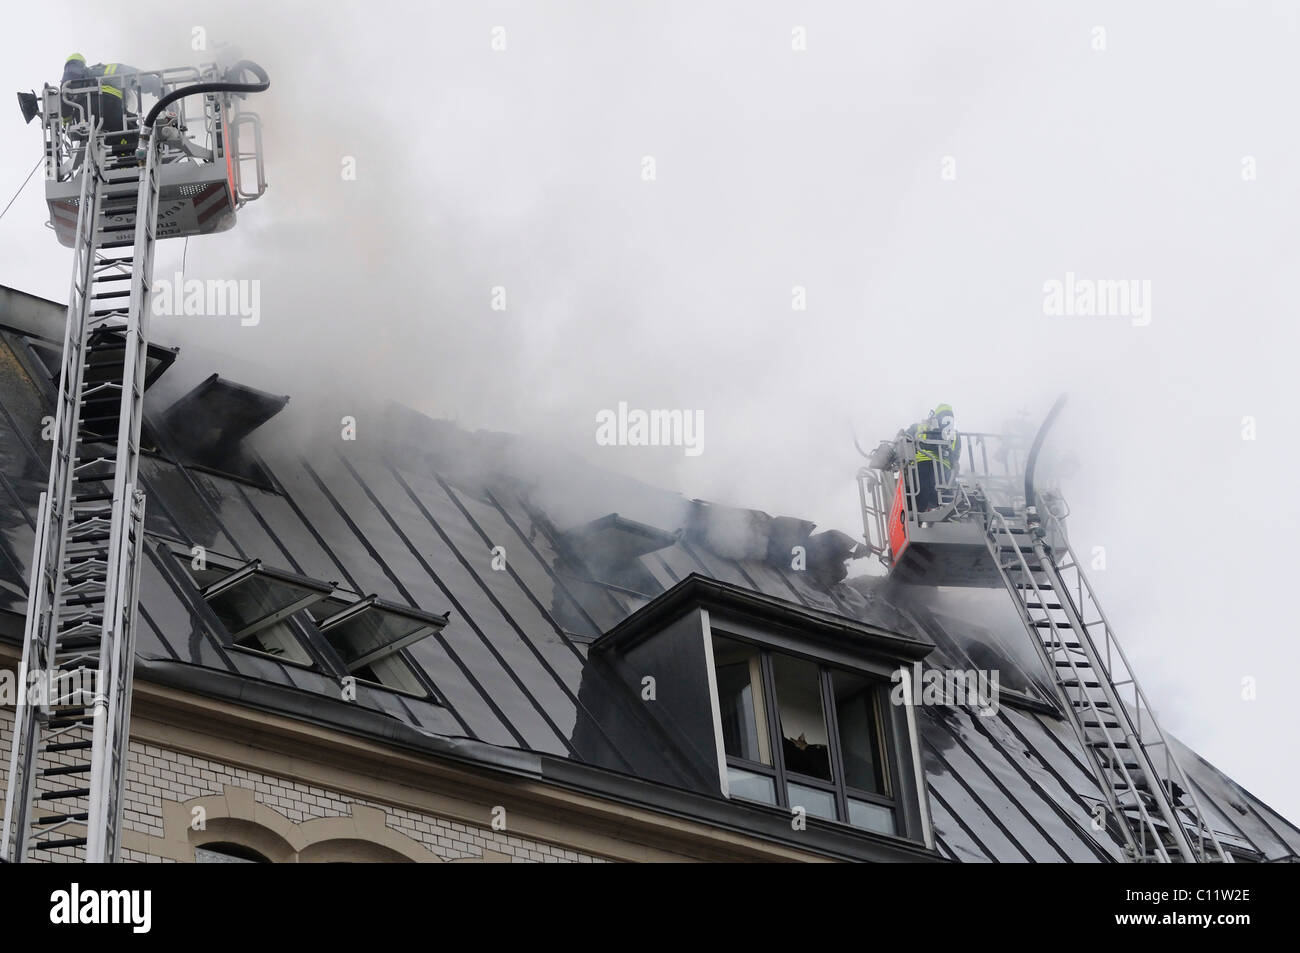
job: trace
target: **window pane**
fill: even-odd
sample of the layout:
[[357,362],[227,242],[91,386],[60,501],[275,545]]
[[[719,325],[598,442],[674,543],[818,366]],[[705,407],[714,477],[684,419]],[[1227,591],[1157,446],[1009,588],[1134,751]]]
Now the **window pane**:
[[883,743],[884,736],[880,705],[880,691],[877,683],[862,677],[838,671],[832,673],[842,755],[847,786],[885,796],[890,795]]
[[771,778],[733,767],[728,767],[728,780],[730,795],[737,798],[742,798],[768,804],[776,804],[774,781]]
[[726,639],[715,638],[713,644],[724,747],[727,755],[768,765],[772,764],[762,692],[758,652],[752,647]]
[[312,658],[303,647],[288,622],[281,622],[261,630],[240,640],[237,644],[249,648],[305,664],[311,664]]
[[834,797],[831,793],[793,783],[788,784],[789,800],[791,808],[803,807],[808,815],[824,818],[830,820],[836,820]]
[[831,779],[827,729],[823,711],[820,672],[814,663],[786,656],[773,655],[772,660],[775,677],[775,690],[783,742],[783,752],[787,771],[827,780]]
[[[317,626],[338,653],[349,672],[369,666],[379,660],[391,657],[413,643],[434,633],[446,623],[446,618],[386,601],[373,595],[324,617],[318,617]],[[326,600],[329,609],[337,609],[337,600]]]
[[849,823],[855,826],[876,832],[891,835],[896,834],[894,814],[892,809],[875,804],[850,798],[848,802],[849,816]]
[[232,634],[304,598],[312,593],[311,589],[293,586],[258,575],[254,575],[240,583],[208,599],[213,610]]

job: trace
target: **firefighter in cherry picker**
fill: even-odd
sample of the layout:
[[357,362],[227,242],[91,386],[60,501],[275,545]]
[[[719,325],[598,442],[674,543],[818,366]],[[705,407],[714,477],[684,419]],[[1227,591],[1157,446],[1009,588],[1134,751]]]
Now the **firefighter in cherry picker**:
[[[88,67],[85,57],[78,52],[69,55],[65,62],[62,80],[69,90],[86,89],[87,93],[72,96],[84,112],[93,111],[102,119],[104,131],[109,134],[107,141],[111,144],[124,146],[134,142],[134,136],[128,127],[128,117],[124,95],[135,85],[145,92],[161,97],[163,90],[158,76],[140,74],[136,68],[120,63],[100,63]],[[72,114],[64,105],[64,123],[69,122]],[[98,94],[90,93],[98,86]]]
[[941,403],[932,410],[926,419],[907,428],[906,435],[912,439],[915,449],[915,469],[908,471],[915,474],[916,485],[908,488],[914,500],[917,515],[933,509],[939,504],[938,488],[952,486],[961,451],[961,439],[956,430],[954,413],[951,404]]

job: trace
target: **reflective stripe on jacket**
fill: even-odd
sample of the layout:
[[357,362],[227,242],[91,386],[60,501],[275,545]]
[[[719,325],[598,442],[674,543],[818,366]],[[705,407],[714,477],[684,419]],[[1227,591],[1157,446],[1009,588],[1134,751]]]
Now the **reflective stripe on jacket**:
[[[946,413],[936,421],[932,418],[923,423],[915,424],[907,431],[916,442],[916,462],[937,461],[946,469],[952,469],[957,462],[960,452],[960,437],[955,431],[952,415]],[[948,441],[937,446],[934,445],[944,439],[945,430],[951,434]],[[924,445],[919,441],[931,441]]]
[[[92,71],[95,75],[103,77],[118,75],[121,65],[117,63],[106,64],[106,65],[93,67]],[[101,91],[118,99],[123,99],[123,93],[120,87],[105,83],[101,85]],[[127,70],[122,70],[122,72],[127,72]]]

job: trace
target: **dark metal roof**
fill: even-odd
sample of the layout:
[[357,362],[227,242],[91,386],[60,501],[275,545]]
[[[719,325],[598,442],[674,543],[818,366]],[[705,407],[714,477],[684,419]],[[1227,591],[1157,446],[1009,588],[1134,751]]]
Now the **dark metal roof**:
[[[263,447],[257,461],[267,487],[184,464],[159,427],[160,452],[143,457],[139,474],[148,499],[139,650],[141,675],[454,757],[604,791],[669,810],[780,836],[789,827],[756,810],[725,804],[599,658],[591,642],[630,632],[688,590],[841,636],[887,633],[937,668],[1000,668],[1010,690],[992,718],[955,708],[920,708],[923,756],[939,853],[952,860],[1113,860],[1119,844],[1091,832],[1090,800],[1100,796],[1068,725],[1054,716],[1049,692],[1009,604],[994,604],[985,593],[913,591],[862,578],[843,582],[844,534],[813,534],[811,522],[695,502],[574,463],[558,486],[529,469],[536,456],[524,441],[496,434],[476,434],[394,407],[385,438],[303,458],[280,447]],[[175,553],[194,547],[320,580],[429,613],[449,613],[448,624],[404,651],[431,698],[359,685],[356,703],[341,702],[336,674],[225,644]],[[23,612],[37,498],[45,486],[48,444],[40,440],[40,420],[53,396],[24,335],[58,336],[62,307],[0,289],[0,623]],[[1300,831],[1194,754],[1185,751],[1185,768],[1228,844],[1270,859],[1300,853]],[[588,532],[635,531],[654,546],[607,545],[608,573],[567,529],[588,525]],[[869,857],[880,839],[832,829],[817,835],[830,853]],[[789,569],[790,545],[806,545],[809,572]],[[609,488],[618,506],[578,485]],[[505,548],[505,568],[493,569],[493,547]],[[147,404],[147,418],[156,422],[161,409]],[[617,509],[620,521],[593,522]],[[671,589],[676,595],[643,608]]]

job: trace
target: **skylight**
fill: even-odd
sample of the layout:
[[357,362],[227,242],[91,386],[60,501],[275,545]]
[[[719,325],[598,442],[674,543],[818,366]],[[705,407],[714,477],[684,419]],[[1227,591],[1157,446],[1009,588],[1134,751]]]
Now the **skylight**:
[[358,672],[370,668],[442,628],[448,621],[448,615],[435,615],[383,600],[372,594],[325,616],[324,611],[337,608],[338,600],[333,600],[314,613],[317,627],[337,653],[349,672]]
[[330,596],[334,588],[327,583],[265,567],[255,559],[231,571],[218,568],[190,569],[201,586],[201,596],[222,623],[234,645],[257,650],[307,664],[311,659],[287,621],[293,615]]

